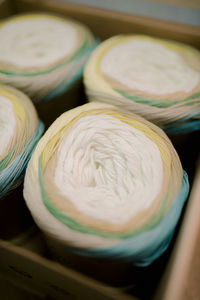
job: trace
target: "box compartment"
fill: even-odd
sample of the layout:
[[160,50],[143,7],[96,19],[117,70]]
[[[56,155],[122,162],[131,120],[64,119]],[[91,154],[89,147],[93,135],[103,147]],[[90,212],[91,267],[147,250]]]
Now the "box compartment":
[[[174,238],[169,248],[164,255],[149,267],[143,268],[134,268],[133,272],[129,275],[130,285],[125,287],[114,287],[107,285],[71,268],[56,262],[48,251],[42,235],[32,221],[28,231],[10,241],[0,240],[0,275],[19,287],[43,298],[56,299],[148,299],[182,300],[187,294],[187,299],[191,299],[191,286],[198,292],[198,282],[195,286],[190,278],[194,278],[194,273],[198,275],[198,269],[193,267],[198,259],[199,236],[200,222],[200,203],[199,199],[200,189],[200,162],[198,158],[199,151],[196,142],[200,136],[199,132],[195,132],[182,142],[175,144],[184,168],[188,172],[191,186],[191,192]],[[44,11],[56,13],[76,19],[86,24],[99,39],[103,40],[113,35],[123,33],[134,33],[151,35],[157,37],[179,41],[200,48],[200,31],[198,27],[173,23],[150,18],[143,17],[81,5],[71,4],[73,3],[51,0],[16,0],[12,2],[4,1],[4,8],[0,5],[1,17],[17,13]],[[68,94],[72,105],[68,107],[60,106],[56,113],[58,115],[72,106],[84,103],[85,99],[82,82],[78,82]],[[45,122],[50,125],[53,118],[52,109],[53,101],[48,107],[41,103],[39,110],[41,116],[50,113]]]

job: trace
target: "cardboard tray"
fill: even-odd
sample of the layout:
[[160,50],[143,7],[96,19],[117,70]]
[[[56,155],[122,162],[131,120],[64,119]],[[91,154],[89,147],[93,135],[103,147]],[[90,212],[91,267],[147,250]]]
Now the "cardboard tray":
[[[200,298],[200,293],[198,285],[199,260],[198,251],[200,244],[200,164],[198,157],[199,151],[196,146],[196,142],[199,138],[199,133],[194,133],[180,145],[176,145],[184,168],[188,172],[191,186],[191,192],[171,246],[164,255],[151,266],[143,269],[134,269],[132,284],[125,287],[112,287],[65,266],[53,260],[47,250],[43,237],[33,222],[28,227],[21,235],[11,241],[0,239],[0,276],[32,294],[38,295],[43,299],[129,299],[156,299],[173,300],[191,299],[195,292],[196,299]],[[200,30],[196,27],[184,25],[143,17],[68,3],[48,0],[16,0],[11,2],[4,0],[0,6],[1,18],[11,14],[35,11],[47,11],[57,13],[74,18],[88,25],[96,36],[103,40],[113,35],[123,33],[131,33],[148,34],[154,36],[184,42],[200,49]],[[70,98],[73,103],[79,103],[78,97],[83,94],[81,83],[79,83],[74,92],[69,91]],[[52,112],[52,107],[42,107],[41,112]],[[52,121],[48,118],[47,124]]]

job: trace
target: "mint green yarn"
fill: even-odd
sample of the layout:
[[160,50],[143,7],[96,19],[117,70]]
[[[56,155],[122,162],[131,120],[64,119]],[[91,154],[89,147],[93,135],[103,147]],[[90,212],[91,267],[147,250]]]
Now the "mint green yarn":
[[[0,199],[7,194],[7,193],[21,176],[23,176],[27,165],[33,151],[44,130],[44,125],[40,120],[38,126],[36,133],[35,131],[35,133],[26,144],[20,154],[16,157],[14,159],[11,163],[9,163],[1,170],[0,171]],[[2,164],[1,168],[3,166],[3,162]]]
[[76,59],[79,59],[86,51],[88,47],[89,49],[89,42],[87,37],[84,42],[80,48],[76,51],[70,59],[59,64],[47,70],[42,71],[38,72],[23,73],[8,71],[4,70],[0,70],[0,73],[7,75],[16,76],[28,77],[41,75],[49,73],[59,68],[60,67],[73,61]]
[[138,235],[132,236],[128,239],[121,240],[120,242],[115,245],[101,248],[89,249],[82,249],[76,248],[66,244],[61,243],[62,247],[82,256],[100,258],[107,260],[112,260],[120,262],[127,262],[133,265],[142,267],[150,265],[154,261],[162,255],[167,249],[172,239],[177,225],[188,196],[189,192],[189,182],[188,177],[186,172],[184,170],[183,175],[182,186],[180,190],[176,196],[168,211],[161,221],[158,225],[145,231]]
[[[160,101],[152,99],[148,99],[136,96],[134,96],[130,95],[123,91],[118,89],[113,89],[124,97],[135,102],[142,104],[164,108],[172,106],[179,103],[186,102],[186,101],[195,99],[199,97],[200,97],[200,93],[197,93],[190,96],[181,100],[175,101]],[[189,102],[184,104],[187,106],[193,105],[194,104]]]
[[0,162],[0,171],[1,171],[6,168],[9,163],[9,162],[11,159],[14,152],[16,148],[16,144],[12,149]]
[[49,101],[58,95],[62,94],[62,93],[67,91],[78,79],[80,79],[83,73],[83,70],[87,60],[91,53],[96,47],[98,43],[97,39],[90,48],[86,47],[86,50],[84,54],[78,57],[78,54],[75,54],[76,58],[76,60],[75,61],[73,57],[74,63],[79,63],[79,59],[81,59],[85,54],[85,60],[80,67],[76,72],[73,77],[67,80],[67,82],[65,82],[65,77],[69,75],[73,70],[73,67],[68,71],[57,86],[44,97],[45,98],[40,99],[40,102],[47,102]]
[[71,229],[80,232],[88,234],[91,234],[107,238],[115,238],[126,239],[134,236],[151,229],[153,228],[160,223],[164,215],[168,200],[168,195],[166,195],[156,215],[146,224],[145,224],[141,227],[135,230],[127,232],[122,234],[118,234],[108,233],[93,229],[83,225],[79,223],[75,220],[59,211],[52,203],[50,199],[45,190],[44,184],[43,181],[43,172],[42,159],[40,155],[39,162],[39,180],[42,197],[43,202],[52,215],[62,223],[69,227]]

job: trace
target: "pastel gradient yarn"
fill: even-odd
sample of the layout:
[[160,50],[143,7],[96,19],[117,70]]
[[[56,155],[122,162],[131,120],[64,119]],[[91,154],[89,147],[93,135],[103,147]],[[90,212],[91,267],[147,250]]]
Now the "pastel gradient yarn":
[[162,254],[169,245],[188,194],[189,187],[187,175],[183,170],[177,154],[166,134],[156,126],[137,115],[107,104],[93,102],[73,109],[61,115],[49,128],[39,142],[29,163],[26,173],[24,187],[24,197],[27,205],[36,223],[45,234],[75,252],[85,256],[95,257],[130,262],[136,265],[148,265]]
[[11,190],[18,186],[22,182],[24,173],[28,162],[34,148],[42,134],[44,129],[43,123],[39,120],[35,109],[30,99],[22,92],[14,88],[4,85],[0,85],[0,199]]
[[37,14],[31,13],[29,14],[13,16],[0,22],[0,38],[1,42],[0,53],[0,83],[8,84],[18,88],[31,97],[34,102],[43,101],[47,101],[64,92],[82,75],[83,67],[90,53],[96,45],[93,35],[87,27],[80,23],[70,19],[50,14]]
[[119,35],[110,38],[99,45],[92,54],[85,68],[84,75],[84,82],[89,101],[101,101],[113,104],[139,114],[169,132],[190,132],[200,129],[200,54],[198,50],[187,45],[172,41],[164,40],[147,36],[137,35]]

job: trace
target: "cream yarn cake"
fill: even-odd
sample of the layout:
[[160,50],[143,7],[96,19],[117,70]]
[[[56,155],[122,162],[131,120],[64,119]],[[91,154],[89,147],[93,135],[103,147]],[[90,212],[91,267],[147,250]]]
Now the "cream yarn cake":
[[1,42],[0,51],[0,82],[11,85],[21,90],[31,97],[34,102],[43,101],[47,101],[64,92],[82,75],[83,66],[95,45],[95,41],[93,35],[87,27],[80,23],[70,19],[45,13],[38,14],[30,13],[29,14],[13,16],[0,22],[0,38]]
[[27,205],[36,223],[44,234],[65,249],[83,257],[98,258],[112,261],[125,262],[140,266],[149,265],[167,249],[172,237],[188,194],[189,189],[187,175],[183,170],[178,156],[173,146],[167,136],[161,129],[137,115],[109,104],[93,102],[80,106],[62,114],[49,128],[39,142],[29,162],[25,177],[24,188],[24,197]]
[[198,50],[192,47],[176,42],[140,35],[119,35],[110,38],[100,44],[92,54],[85,68],[84,75],[84,82],[89,101],[102,101],[114,104],[139,114],[170,132],[191,132],[200,128],[200,54]]
[[32,153],[37,143],[43,132],[44,128],[43,123],[38,119],[38,115],[32,102],[25,94],[18,90],[9,86],[0,84],[0,238],[9,239],[17,236],[28,228],[31,224],[30,214],[25,206],[22,193],[22,186],[26,167]]
[[17,186],[22,180],[22,176],[32,152],[44,129],[42,122],[38,118],[37,113],[30,99],[22,92],[14,88],[4,85],[0,85],[0,161],[0,199],[11,189]]

